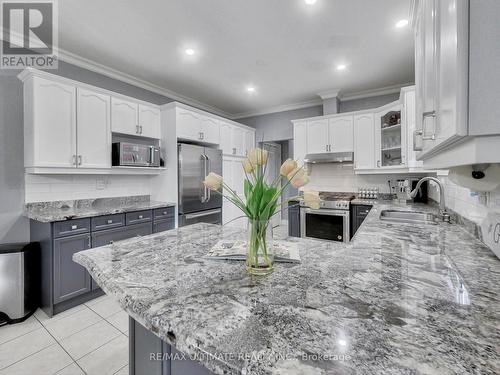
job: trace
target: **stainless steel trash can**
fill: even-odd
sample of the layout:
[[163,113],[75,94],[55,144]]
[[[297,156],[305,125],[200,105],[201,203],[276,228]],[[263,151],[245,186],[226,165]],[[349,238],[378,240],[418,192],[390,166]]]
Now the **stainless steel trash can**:
[[25,320],[35,311],[39,304],[40,270],[40,249],[38,243],[16,243],[14,244],[4,244],[0,245],[0,325],[17,323]]

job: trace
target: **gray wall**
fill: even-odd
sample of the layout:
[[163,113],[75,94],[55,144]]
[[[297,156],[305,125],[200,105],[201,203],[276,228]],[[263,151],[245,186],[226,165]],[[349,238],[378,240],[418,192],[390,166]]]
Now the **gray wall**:
[[319,116],[323,115],[323,109],[322,105],[295,110],[280,112],[245,118],[234,120],[240,123],[250,126],[257,129],[256,136],[258,141],[276,141],[292,139],[293,137],[293,129],[291,120],[310,117]]
[[[21,71],[13,70],[0,70],[0,243],[22,242],[29,241],[29,222],[22,215],[24,204],[24,181],[23,98],[23,88],[22,83],[16,76]],[[59,61],[59,69],[49,72],[136,98],[158,104],[164,104],[172,101],[172,99],[90,71]]]
[[340,103],[339,113],[357,111],[367,109],[376,108],[392,102],[398,100],[399,100],[400,95],[399,91],[398,93],[384,95],[364,98],[342,101]]
[[[257,140],[261,141],[263,136],[265,141],[277,141],[293,139],[293,129],[291,120],[319,116],[323,116],[323,106],[319,105],[295,110],[273,113],[238,119],[236,121],[247,125],[257,129]],[[339,113],[355,111],[379,107],[399,99],[399,93],[385,95],[344,101],[339,102]],[[327,111],[331,108],[333,113],[333,103],[327,102]]]

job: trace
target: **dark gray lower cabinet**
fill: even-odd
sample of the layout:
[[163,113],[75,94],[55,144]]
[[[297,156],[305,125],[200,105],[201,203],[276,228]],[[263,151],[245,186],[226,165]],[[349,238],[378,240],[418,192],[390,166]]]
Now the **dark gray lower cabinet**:
[[173,229],[175,228],[175,219],[176,218],[172,217],[165,220],[156,220],[153,224],[153,233],[156,233]]
[[73,254],[91,248],[91,238],[89,234],[78,235],[54,239],[54,303],[56,304],[86,293],[91,290],[91,278],[86,269],[72,260]]
[[129,375],[210,375],[214,374],[200,363],[189,358],[189,356],[185,356],[174,347],[166,343],[138,323],[133,319],[129,317]]
[[107,245],[117,241],[119,241],[138,236],[143,236],[151,234],[152,230],[151,224],[150,222],[141,224],[131,225],[125,227],[94,232],[92,235],[92,243],[93,247],[98,247]]
[[371,205],[352,205],[351,216],[351,238],[353,237],[370,211],[372,207]]
[[103,294],[99,286],[91,277],[85,268],[72,261],[73,254],[85,250],[106,245],[115,242],[138,236],[144,236],[166,230],[173,229],[175,225],[175,207],[165,207],[153,210],[145,210],[121,214],[106,215],[90,218],[81,218],[50,223],[46,223],[30,220],[30,231],[31,241],[40,243],[41,265],[41,308],[50,316],[71,308]]
[[288,203],[288,220],[289,232],[289,236],[297,237],[301,237],[300,230],[300,207],[298,206],[298,202],[294,201],[292,201]]

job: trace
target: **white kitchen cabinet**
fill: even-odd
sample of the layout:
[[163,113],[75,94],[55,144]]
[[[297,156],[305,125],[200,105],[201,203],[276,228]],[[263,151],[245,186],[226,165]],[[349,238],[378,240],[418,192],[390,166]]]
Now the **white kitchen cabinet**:
[[354,116],[354,159],[355,161],[354,170],[367,170],[374,169],[376,164],[375,161],[375,146],[374,113],[365,113]]
[[[500,142],[500,128],[498,122],[500,111],[498,88],[500,84],[500,73],[497,62],[500,58],[498,39],[500,35],[500,2],[493,0],[478,1],[444,0],[421,0],[416,2],[412,12],[412,20],[416,41],[415,67],[416,73],[416,128],[414,134],[418,159],[424,161],[425,168],[445,168],[466,164],[496,163],[500,161],[499,147],[491,147],[492,141],[484,136],[496,137],[495,142]],[[489,147],[490,152],[484,152],[484,147]],[[469,154],[464,158],[465,149]]]
[[353,137],[353,115],[348,115],[346,116],[341,116],[331,117],[329,120],[329,152],[353,152],[354,148]]
[[401,93],[401,98],[403,103],[402,118],[402,123],[406,125],[406,143],[407,165],[409,169],[418,168],[423,168],[423,162],[417,160],[417,152],[413,149],[417,147],[413,142],[417,141],[413,136],[416,129],[416,109],[415,90],[415,86],[403,87]]
[[220,134],[219,121],[214,118],[206,116],[201,116],[201,129],[202,141],[207,143],[216,144],[220,144]]
[[375,130],[375,159],[377,168],[402,168],[406,167],[406,127],[402,120],[402,106],[397,102],[385,106],[378,112],[374,114]]
[[[237,193],[240,198],[244,200],[244,182],[245,174],[241,163],[242,159],[238,157],[223,156],[223,170],[222,172],[225,183],[233,189]],[[246,219],[244,218],[235,219],[243,215],[240,209],[236,207],[233,203],[224,198],[223,203],[223,224],[229,224],[230,227],[246,228]]]
[[138,106],[137,102],[116,97],[111,97],[111,127],[113,132],[130,135],[137,135],[141,132],[139,130],[138,119]]
[[67,84],[30,75],[25,82],[24,98],[25,140],[25,167],[74,167],[76,162],[76,87]]
[[216,144],[220,144],[220,122],[215,118],[203,114],[196,111],[181,107],[177,108],[177,118],[176,122],[177,134],[177,138],[181,139],[203,143]]
[[305,157],[307,154],[307,121],[297,121],[293,123],[293,152],[294,152],[293,156],[294,160],[296,160],[299,165],[303,165]]
[[111,168],[111,131],[110,126],[111,100],[110,96],[97,91],[81,88],[77,88],[77,131],[76,133],[77,147],[76,151],[77,159],[76,163],[78,167],[87,168]]
[[176,126],[177,132],[177,138],[189,140],[201,141],[201,115],[196,112],[180,108],[177,112]]
[[245,156],[247,156],[249,151],[254,148],[255,148],[255,131],[249,130],[247,128],[244,132],[245,136],[244,135],[245,142],[245,146],[243,152]]
[[329,119],[319,119],[315,120],[307,121],[307,154],[314,154],[325,153],[329,152]]
[[138,109],[138,118],[139,132],[141,136],[151,138],[157,139],[161,138],[161,130],[160,111],[158,107],[141,104],[139,104]]
[[228,123],[221,121],[220,124],[220,147],[222,150],[224,155],[228,155],[232,154],[232,136],[231,131],[232,125]]

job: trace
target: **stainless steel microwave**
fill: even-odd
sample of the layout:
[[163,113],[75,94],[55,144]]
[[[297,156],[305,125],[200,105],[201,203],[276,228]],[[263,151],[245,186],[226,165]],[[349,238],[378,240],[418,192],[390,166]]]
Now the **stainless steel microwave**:
[[148,167],[160,167],[160,148],[153,145],[149,145],[132,143],[122,142],[116,142],[112,144],[112,166],[125,166]]

